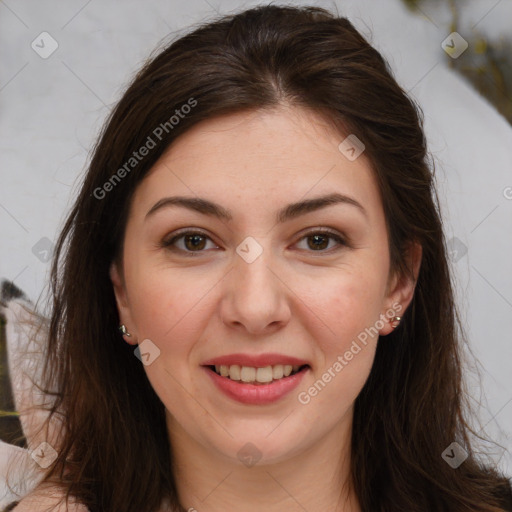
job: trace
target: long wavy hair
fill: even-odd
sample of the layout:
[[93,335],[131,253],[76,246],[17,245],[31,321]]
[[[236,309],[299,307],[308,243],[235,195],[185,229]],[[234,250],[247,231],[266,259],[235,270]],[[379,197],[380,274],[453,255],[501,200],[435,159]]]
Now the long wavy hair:
[[[434,166],[426,146],[421,110],[396,82],[386,61],[346,19],[321,8],[265,5],[203,23],[154,54],[134,78],[108,118],[96,144],[81,189],[58,240],[51,269],[51,317],[45,363],[44,390],[55,398],[48,415],[63,414],[65,426],[55,462],[45,471],[43,482],[55,482],[86,505],[91,512],[154,512],[166,498],[177,510],[185,510],[179,504],[163,404],[156,394],[131,346],[123,342],[118,329],[119,320],[109,272],[110,263],[120,260],[128,212],[135,189],[172,141],[201,121],[231,113],[275,108],[283,104],[311,109],[338,129],[341,138],[353,132],[363,143],[379,187],[387,223],[392,272],[408,273],[405,252],[412,241],[422,245],[422,261],[413,300],[400,325],[377,349],[371,373],[355,402],[352,441],[352,481],[363,512],[477,511],[496,512],[508,510],[509,481],[476,455],[461,357],[465,337],[456,308],[434,178]],[[455,470],[440,456],[453,441],[465,449],[469,457]],[[130,160],[141,147],[148,145],[148,136],[156,143],[144,158]]]

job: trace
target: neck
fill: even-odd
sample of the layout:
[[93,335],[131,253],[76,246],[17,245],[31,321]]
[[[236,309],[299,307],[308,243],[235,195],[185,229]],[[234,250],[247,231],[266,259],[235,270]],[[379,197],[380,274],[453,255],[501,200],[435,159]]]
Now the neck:
[[263,508],[266,512],[299,511],[317,512],[328,510],[335,512],[360,512],[359,504],[351,485],[350,468],[351,417],[305,449],[287,457],[282,457],[276,462],[262,460],[248,467],[237,459],[230,458],[218,452],[215,448],[198,443],[168,414],[168,427],[172,448],[173,470],[180,501],[185,510],[201,512],[217,512],[242,509],[246,512],[260,512]]

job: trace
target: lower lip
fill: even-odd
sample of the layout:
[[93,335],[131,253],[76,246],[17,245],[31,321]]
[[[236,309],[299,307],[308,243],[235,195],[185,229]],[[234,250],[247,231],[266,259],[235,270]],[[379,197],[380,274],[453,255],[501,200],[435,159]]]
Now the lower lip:
[[244,383],[240,381],[235,381],[219,375],[214,371],[207,367],[203,367],[219,390],[229,397],[241,403],[255,405],[263,405],[273,403],[278,401],[297,387],[310,367],[305,367],[297,373],[268,384],[256,384]]

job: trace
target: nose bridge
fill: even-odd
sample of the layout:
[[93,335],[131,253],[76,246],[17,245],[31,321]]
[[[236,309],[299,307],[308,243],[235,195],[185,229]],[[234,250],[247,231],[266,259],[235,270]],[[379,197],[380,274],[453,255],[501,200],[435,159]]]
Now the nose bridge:
[[269,300],[275,296],[276,290],[275,275],[270,269],[275,264],[269,242],[270,238],[256,240],[254,237],[248,237],[241,243],[240,243],[236,250],[238,256],[235,260],[235,282],[237,291],[240,291],[238,299],[245,298],[250,299],[256,303],[267,304],[270,308]]
[[[224,320],[232,323],[243,324],[248,331],[255,332],[265,328],[271,324],[281,323],[288,319],[288,313],[286,287],[276,274],[276,262],[269,244],[265,244],[263,239],[257,240],[249,236],[237,247],[233,270],[228,281],[225,301]],[[264,239],[269,243],[270,237]]]

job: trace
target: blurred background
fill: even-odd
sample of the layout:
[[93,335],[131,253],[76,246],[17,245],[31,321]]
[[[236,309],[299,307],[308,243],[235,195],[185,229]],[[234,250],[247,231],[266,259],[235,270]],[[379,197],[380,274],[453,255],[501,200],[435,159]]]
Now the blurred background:
[[[465,0],[402,0],[410,10],[435,24],[432,16],[437,17],[441,11],[448,12],[448,19],[444,18],[444,23],[450,31],[463,34],[468,46],[462,55],[454,59],[447,59],[448,65],[460,74],[506,118],[511,125],[512,123],[512,20],[507,17],[510,11],[501,11],[504,16],[502,22],[494,26],[490,32],[488,23],[478,26],[502,1],[484,2],[472,3]],[[489,7],[488,12],[479,9]],[[483,11],[485,15],[477,19]]]
[[[475,403],[481,403],[477,430],[487,433],[498,445],[489,447],[497,464],[511,476],[512,472],[512,339],[512,0],[342,0],[287,3],[316,5],[348,17],[360,32],[386,57],[399,83],[424,110],[426,133],[433,159],[458,299],[471,347],[480,365],[469,359],[467,368],[480,371],[482,381],[468,373],[468,381]],[[184,33],[191,25],[261,3],[220,0],[190,0],[185,3],[165,0],[132,1],[94,0],[52,1],[0,0],[0,277],[13,282],[35,303],[47,284],[49,265],[55,241],[85,171],[89,152],[107,114],[151,51]],[[12,444],[21,433],[12,397],[5,346],[4,321],[0,317],[0,439]]]

